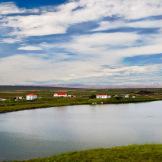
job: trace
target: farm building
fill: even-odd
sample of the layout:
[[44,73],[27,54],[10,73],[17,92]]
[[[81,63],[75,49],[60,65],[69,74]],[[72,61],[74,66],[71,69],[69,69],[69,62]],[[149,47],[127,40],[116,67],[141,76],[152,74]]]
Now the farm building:
[[137,96],[132,96],[133,99],[137,98],[135,97]]
[[26,95],[26,100],[30,101],[33,100],[37,99],[39,97],[35,94],[30,94]]
[[127,94],[123,97],[128,98],[130,98],[130,96],[131,95]]
[[97,94],[96,97],[98,99],[106,99],[111,98],[111,95],[103,94]]
[[54,93],[53,97],[69,97],[71,96],[67,96],[69,95],[65,92],[56,92],[58,93]]
[[6,101],[8,99],[0,98],[0,101]]

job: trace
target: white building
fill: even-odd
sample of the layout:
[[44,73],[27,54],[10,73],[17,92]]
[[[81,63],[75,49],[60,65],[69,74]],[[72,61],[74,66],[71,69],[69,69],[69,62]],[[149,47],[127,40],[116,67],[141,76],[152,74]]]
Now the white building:
[[26,100],[30,101],[33,100],[37,99],[39,97],[35,94],[30,94],[26,95]]
[[137,96],[132,96],[133,99],[137,98],[135,97]]
[[8,99],[0,98],[0,101],[6,101]]
[[126,93],[125,98],[130,98],[130,96],[131,95],[127,94]]
[[103,94],[97,94],[96,97],[98,99],[106,99],[111,98],[111,95]]

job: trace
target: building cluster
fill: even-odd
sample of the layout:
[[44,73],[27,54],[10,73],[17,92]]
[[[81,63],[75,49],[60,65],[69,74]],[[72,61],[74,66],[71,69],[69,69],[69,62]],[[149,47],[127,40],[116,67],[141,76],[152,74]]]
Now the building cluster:
[[[33,93],[29,93],[31,94],[27,94],[25,97],[21,96],[16,96],[14,99],[15,101],[24,100],[30,101],[38,99],[38,95]],[[59,91],[60,92],[55,92],[53,95],[54,98],[74,98],[77,96],[73,95],[69,95],[67,92]]]
[[[74,97],[76,96],[70,95],[66,92],[55,92],[53,95],[54,98],[69,98]],[[36,100],[38,97],[38,95],[34,94],[28,94],[27,96],[26,94],[26,99],[27,101]]]
[[[123,98],[128,99],[130,98],[135,99],[136,97],[137,96],[133,96],[129,94],[121,95],[112,95],[114,96],[107,94],[98,94],[94,95],[94,98],[99,99],[104,99],[119,98]],[[32,101],[38,99],[38,95],[33,93],[29,93],[31,94],[27,94],[24,98],[24,96],[17,96],[13,99],[16,101],[24,100],[28,101]],[[71,95],[69,94],[65,91],[57,91],[59,92],[55,92],[53,95],[54,98],[76,98],[76,96],[75,95]],[[6,99],[0,98],[0,101],[6,101]]]
[[120,95],[116,95],[112,96],[107,94],[97,94],[96,97],[98,99],[109,99],[113,97],[116,98],[121,98],[130,99],[130,98],[134,99],[137,97],[135,96],[131,96],[130,94]]

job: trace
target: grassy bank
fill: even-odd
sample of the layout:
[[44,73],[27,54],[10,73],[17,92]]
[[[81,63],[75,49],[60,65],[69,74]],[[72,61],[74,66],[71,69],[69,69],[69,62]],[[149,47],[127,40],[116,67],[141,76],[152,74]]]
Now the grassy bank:
[[35,159],[23,162],[162,162],[162,145],[133,145],[129,146],[121,147],[116,147],[108,149],[98,149],[85,151],[75,152],[69,153],[51,157],[40,159]]
[[160,99],[150,98],[145,98],[127,99],[119,99],[121,100],[115,99],[87,99],[77,98],[73,99],[69,98],[63,99],[65,98],[59,98],[57,99],[40,99],[33,101],[20,101],[16,102],[14,101],[10,101],[2,103],[0,103],[0,113],[2,113],[16,111],[24,110],[41,108],[56,107],[64,106],[77,105],[91,105],[108,104],[113,104],[130,103],[147,102],[152,101],[156,101]]
[[[71,95],[75,95],[77,97],[75,98],[53,98],[53,93],[63,89],[48,89],[50,88],[44,89],[32,89],[34,88],[33,86],[31,90],[29,86],[29,89],[11,89],[1,90],[0,93],[0,98],[4,98],[8,100],[4,101],[4,102],[0,101],[0,113],[23,110],[40,108],[53,107],[63,106],[74,105],[82,105],[89,104],[87,105],[98,104],[110,104],[131,103],[144,102],[162,100],[162,89],[109,89],[111,90],[103,89],[66,89],[67,93]],[[33,101],[29,101],[23,100],[16,101],[13,99],[17,96],[21,96],[26,97],[24,96],[29,93],[33,93],[37,94],[39,98],[37,100]],[[112,96],[120,96],[118,97],[113,97],[110,99],[96,99],[94,98],[95,94],[106,94],[104,93],[108,94],[107,93]],[[130,96],[137,96],[134,99],[130,97],[129,99],[122,97],[126,94],[130,94]]]

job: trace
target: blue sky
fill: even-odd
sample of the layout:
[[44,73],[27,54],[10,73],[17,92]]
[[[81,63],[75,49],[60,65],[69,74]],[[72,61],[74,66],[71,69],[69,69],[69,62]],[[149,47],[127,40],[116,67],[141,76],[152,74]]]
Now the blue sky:
[[14,2],[18,7],[23,8],[29,8],[27,9],[32,8],[34,8],[47,6],[52,5],[59,5],[63,3],[67,2],[67,0],[44,0],[46,1],[42,0],[32,0],[34,1],[26,0],[12,0],[14,1],[6,0],[1,0],[1,2]]
[[113,85],[144,85],[153,86],[162,85],[162,0],[151,1],[145,0],[77,0],[57,0],[53,1],[49,0],[44,1],[42,0],[0,0],[0,85],[24,85],[39,84],[43,85],[66,84],[105,85],[109,86]]

